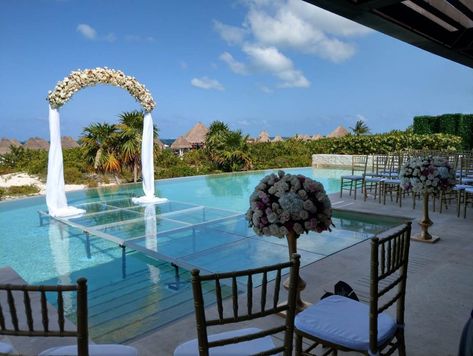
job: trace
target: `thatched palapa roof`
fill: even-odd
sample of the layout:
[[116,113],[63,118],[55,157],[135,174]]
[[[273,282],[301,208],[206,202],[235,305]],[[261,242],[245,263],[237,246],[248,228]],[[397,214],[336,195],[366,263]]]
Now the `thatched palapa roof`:
[[184,136],[180,136],[172,143],[171,148],[172,149],[178,150],[181,149],[188,149],[192,148],[192,144],[189,142],[187,140]]
[[16,147],[21,146],[21,143],[18,141],[14,139],[12,139],[2,138],[0,141],[0,155],[2,155],[10,152],[10,146],[14,146]]
[[154,145],[160,149],[163,149],[165,146],[163,142],[157,137],[154,140]]
[[61,145],[63,149],[67,149],[79,147],[79,145],[72,137],[68,136],[63,136],[61,139]]
[[312,136],[312,139],[313,141],[318,140],[324,137],[319,134],[316,135]]
[[49,143],[43,139],[38,137],[34,137],[29,139],[28,139],[26,143],[25,142],[24,147],[29,149],[38,150],[42,149],[47,150],[49,149]]
[[264,131],[261,131],[257,139],[257,142],[270,142],[270,140],[268,132]]
[[342,126],[338,126],[337,128],[328,135],[326,136],[329,137],[333,138],[336,137],[341,137],[345,136],[349,134],[348,130]]
[[282,137],[279,135],[277,135],[277,137],[276,135],[272,141],[273,142],[279,142],[283,141]]
[[208,131],[208,129],[205,125],[200,122],[198,122],[191,130],[187,132],[184,136],[188,143],[192,144],[196,144],[200,145],[205,143],[206,135]]

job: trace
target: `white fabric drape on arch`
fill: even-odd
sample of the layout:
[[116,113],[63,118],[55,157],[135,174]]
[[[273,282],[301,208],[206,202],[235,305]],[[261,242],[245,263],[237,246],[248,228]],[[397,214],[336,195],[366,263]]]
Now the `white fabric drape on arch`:
[[78,215],[85,213],[85,210],[76,208],[72,206],[68,206],[65,191],[63,167],[63,159],[61,143],[60,124],[60,117],[58,109],[53,109],[50,105],[49,111],[50,145],[48,157],[48,166],[46,192],[46,198],[49,214],[54,217],[62,217]]
[[144,117],[143,128],[143,132],[141,152],[142,174],[142,181],[144,196],[137,198],[132,198],[133,202],[138,204],[157,203],[163,203],[169,200],[165,198],[159,198],[155,196],[154,175],[154,128],[151,113],[147,112]]

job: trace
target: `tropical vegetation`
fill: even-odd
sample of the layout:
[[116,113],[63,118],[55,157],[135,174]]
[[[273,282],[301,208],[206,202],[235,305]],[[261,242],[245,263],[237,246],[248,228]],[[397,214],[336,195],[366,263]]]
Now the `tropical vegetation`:
[[[458,150],[463,148],[462,137],[441,133],[424,135],[414,133],[412,129],[373,135],[349,135],[337,138],[324,138],[313,141],[305,141],[293,139],[277,142],[248,143],[248,137],[239,130],[231,130],[225,122],[215,121],[210,125],[204,147],[191,150],[180,157],[168,149],[161,149],[156,146],[155,155],[155,179],[255,169],[260,169],[311,166],[312,154],[357,154],[386,153],[408,149]],[[140,175],[140,159],[143,112],[135,111],[122,113],[118,124],[94,123],[85,128],[79,141],[81,147],[63,150],[65,184],[86,184],[91,187],[97,186],[97,182],[107,183],[111,179],[121,182],[137,181]],[[44,150],[32,150],[21,147],[11,147],[10,153],[0,156],[0,174],[23,172],[46,179],[48,153]],[[4,190],[1,195],[7,195]]]

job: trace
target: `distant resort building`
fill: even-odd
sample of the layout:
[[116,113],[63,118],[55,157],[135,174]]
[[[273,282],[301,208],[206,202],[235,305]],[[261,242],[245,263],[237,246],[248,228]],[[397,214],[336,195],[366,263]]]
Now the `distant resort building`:
[[277,135],[277,137],[276,135],[272,141],[273,142],[280,142],[284,141],[280,135]]
[[194,127],[183,136],[187,141],[187,142],[191,144],[193,149],[194,148],[203,147],[205,142],[206,136],[208,132],[208,128],[203,124],[199,121]]
[[191,149],[203,147],[205,143],[206,136],[208,132],[208,128],[202,123],[198,122],[195,126],[184,135],[179,137],[171,144],[170,148],[180,156],[182,157],[185,152]]
[[17,147],[21,146],[21,143],[18,141],[14,139],[11,140],[6,138],[2,138],[0,141],[0,155],[10,153],[11,149],[11,146]]
[[181,158],[184,154],[184,153],[192,149],[194,147],[193,146],[184,136],[180,136],[172,143],[171,148],[174,152],[178,153],[178,154]]
[[72,137],[68,136],[63,136],[61,139],[61,144],[63,149],[68,149],[75,148],[79,147],[79,145]]
[[269,135],[267,131],[261,131],[256,141],[257,142],[261,143],[265,142],[269,142],[271,141]]
[[35,150],[48,150],[49,148],[49,143],[45,140],[41,138],[37,137],[33,137],[29,139],[28,139],[24,145],[22,146],[25,148]]
[[313,141],[320,140],[322,137],[323,139],[323,136],[319,134],[315,134],[317,135],[313,135],[312,138]]
[[327,137],[334,138],[341,137],[345,136],[349,134],[348,130],[342,126],[338,126],[336,129],[329,134],[328,133]]

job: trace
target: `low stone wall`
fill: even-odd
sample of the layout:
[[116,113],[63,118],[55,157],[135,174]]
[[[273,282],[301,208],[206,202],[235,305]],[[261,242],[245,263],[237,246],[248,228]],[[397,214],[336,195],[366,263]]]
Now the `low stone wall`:
[[[327,154],[313,154],[312,157],[312,166],[317,168],[330,167],[351,168],[352,164],[352,155]],[[369,168],[372,164],[372,158],[373,157],[369,156],[367,164]]]

